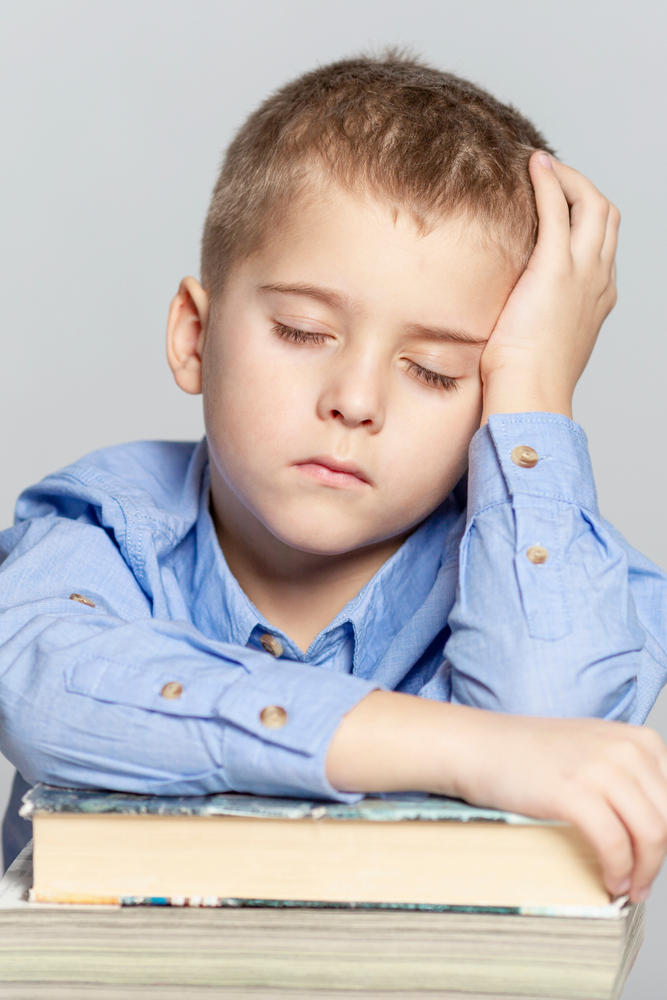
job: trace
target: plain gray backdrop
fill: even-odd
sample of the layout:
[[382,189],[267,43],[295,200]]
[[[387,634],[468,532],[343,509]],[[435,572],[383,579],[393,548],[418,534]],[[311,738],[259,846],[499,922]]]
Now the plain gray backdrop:
[[[167,306],[183,274],[197,274],[200,228],[224,147],[247,113],[273,88],[313,65],[389,44],[409,45],[436,65],[468,77],[518,107],[542,128],[563,160],[586,173],[620,207],[623,217],[618,263],[619,300],[577,391],[575,417],[588,432],[603,513],[640,549],[667,570],[667,521],[664,510],[665,461],[662,442],[667,364],[665,287],[667,218],[664,193],[667,4],[647,0],[560,0],[559,4],[525,0],[242,0],[4,0],[0,5],[0,272],[1,278],[0,527],[11,524],[15,499],[22,488],[92,449],[138,438],[197,439],[203,432],[199,400],[177,391],[164,360],[163,335]],[[667,928],[667,878],[660,878],[649,906],[648,938],[624,995],[625,1000],[666,1000],[667,961],[661,941]],[[667,736],[667,701],[660,699],[650,721]],[[0,759],[0,808],[6,799],[12,768]]]

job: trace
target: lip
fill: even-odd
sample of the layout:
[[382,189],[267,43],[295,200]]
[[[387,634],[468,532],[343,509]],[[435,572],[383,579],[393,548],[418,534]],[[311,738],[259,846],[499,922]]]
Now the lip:
[[373,484],[365,472],[355,463],[343,460],[338,460],[328,456],[315,456],[293,465],[304,473],[326,485],[345,487]]

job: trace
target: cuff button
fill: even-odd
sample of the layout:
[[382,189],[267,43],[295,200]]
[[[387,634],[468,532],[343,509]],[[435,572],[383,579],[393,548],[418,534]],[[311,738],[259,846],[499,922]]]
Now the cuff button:
[[277,729],[281,728],[286,724],[288,716],[284,708],[273,705],[264,708],[260,713],[259,717],[261,722],[266,728],[273,729]]
[[267,633],[260,636],[260,644],[265,651],[275,657],[278,658],[282,656],[284,650],[282,644],[272,635]]
[[527,558],[534,564],[539,565],[545,563],[549,556],[548,550],[540,545],[533,545],[526,551]]
[[183,689],[181,684],[177,682],[168,682],[161,688],[161,696],[169,700],[174,700],[180,698],[183,692]]
[[518,466],[524,468],[532,468],[538,463],[539,457],[538,453],[532,447],[520,445],[514,448],[511,453],[512,461]]
[[76,593],[72,593],[68,599],[73,600],[90,607],[96,607],[95,603],[91,600],[80,594]]

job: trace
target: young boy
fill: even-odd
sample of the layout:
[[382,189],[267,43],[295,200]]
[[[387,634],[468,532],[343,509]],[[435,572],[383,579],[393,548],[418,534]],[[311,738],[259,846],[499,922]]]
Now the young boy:
[[597,847],[609,891],[645,899],[667,846],[667,751],[656,733],[628,724],[643,722],[666,676],[667,580],[599,517],[584,433],[571,419],[571,395],[614,301],[618,212],[585,178],[550,155],[543,138],[521,115],[465,81],[398,56],[342,62],[307,74],[268,99],[241,129],[228,152],[203,231],[202,283],[186,277],[170,306],[167,356],[179,387],[204,397],[206,440],[199,444],[145,442],[96,452],[22,494],[15,526],[0,535],[0,664],[1,748],[27,781],[186,796],[229,790],[350,800],[365,792],[423,790],[577,824]]

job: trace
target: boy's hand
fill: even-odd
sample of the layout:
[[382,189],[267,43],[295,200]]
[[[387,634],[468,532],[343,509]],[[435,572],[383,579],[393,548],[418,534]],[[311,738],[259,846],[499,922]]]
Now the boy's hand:
[[667,850],[667,749],[658,735],[650,729],[592,719],[554,719],[504,716],[491,713],[478,728],[479,739],[458,793],[468,800],[543,818],[557,818],[577,825],[594,847],[600,861],[606,887],[612,895],[629,894],[633,903],[645,900]]
[[346,791],[380,792],[414,789],[459,797],[472,803],[543,818],[568,821],[579,828],[595,848],[601,864],[605,885],[612,895],[629,894],[633,902],[645,900],[667,850],[667,748],[654,730],[594,719],[553,719],[505,715],[391,692],[374,691],[345,716],[332,741],[327,759],[327,774],[333,786]]
[[539,220],[538,241],[528,264],[509,297],[480,360],[484,392],[483,424],[492,413],[543,411],[561,413],[570,417],[573,391],[593,349],[600,327],[616,302],[615,259],[620,213],[582,174],[540,151],[531,156],[529,167],[536,198]]

